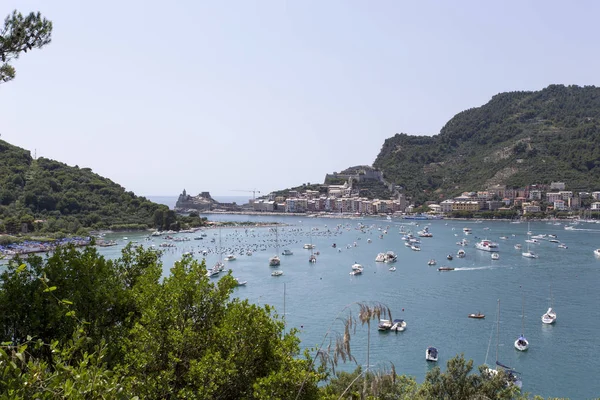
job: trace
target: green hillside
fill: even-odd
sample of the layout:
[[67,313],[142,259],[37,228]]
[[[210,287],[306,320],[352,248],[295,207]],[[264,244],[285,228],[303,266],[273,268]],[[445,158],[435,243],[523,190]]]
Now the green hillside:
[[502,93],[493,97],[486,105],[461,112],[454,117],[435,136],[413,136],[405,134],[398,134],[386,140],[373,166],[382,170],[386,181],[401,185],[416,200],[436,200],[466,191],[482,190],[491,185],[502,184],[512,187],[520,187],[531,184],[545,184],[554,181],[565,181],[570,189],[594,190],[600,188],[600,88],[589,86],[584,87],[552,85],[540,91]]
[[165,206],[157,204],[126,190],[119,185],[94,173],[88,168],[71,167],[59,162],[44,158],[32,159],[30,152],[0,140],[0,232],[13,234],[25,231],[44,233],[52,232],[75,233],[84,229],[139,229],[153,227],[165,229],[178,227],[175,214]]

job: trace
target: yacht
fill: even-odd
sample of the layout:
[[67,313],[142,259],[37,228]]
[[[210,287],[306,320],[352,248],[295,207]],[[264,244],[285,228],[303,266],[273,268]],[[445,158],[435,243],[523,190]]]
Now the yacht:
[[351,270],[362,270],[363,268],[363,266],[362,265],[358,263],[354,263],[351,268],[353,269]]
[[557,316],[554,310],[550,307],[545,314],[542,315],[541,319],[544,324],[553,324],[556,320]]
[[385,263],[393,263],[397,261],[397,256],[393,251],[389,251],[385,253],[384,260]]
[[407,324],[406,323],[403,319],[394,319],[393,322],[393,324],[390,329],[393,331],[400,332],[404,331],[406,327]]
[[385,253],[381,252],[383,253],[378,253],[375,259],[376,262],[385,262]]
[[426,357],[425,357],[427,361],[437,362],[438,360],[438,350],[434,347],[430,347],[432,346],[428,347],[427,346],[426,353]]
[[276,266],[280,266],[281,262],[279,257],[276,255],[269,259],[269,266],[275,267]]
[[476,243],[475,247],[480,250],[491,252],[495,252],[499,250],[498,248],[498,244],[486,239],[485,239],[481,241],[477,243]]
[[393,324],[392,321],[391,321],[387,319],[380,319],[378,325],[378,330],[382,331],[386,331],[392,328]]
[[538,259],[538,255],[528,249],[528,251],[522,253],[522,256],[526,258]]

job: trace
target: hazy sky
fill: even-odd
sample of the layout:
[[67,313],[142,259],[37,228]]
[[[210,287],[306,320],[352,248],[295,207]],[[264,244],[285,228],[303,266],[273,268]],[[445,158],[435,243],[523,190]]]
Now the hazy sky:
[[258,189],[264,193],[309,182],[322,182],[325,173],[374,161],[385,139],[399,132],[433,136],[457,112],[482,105],[498,92],[541,89],[550,84],[600,85],[600,54],[598,50],[600,2],[528,1],[360,1],[307,0],[289,1],[56,1],[1,0],[0,18],[16,9],[24,12],[39,11],[54,23],[53,42],[44,49],[25,54],[15,63],[17,78],[0,86],[0,138],[43,156],[93,170],[142,195],[178,195],[184,187],[192,194],[207,190],[216,195],[245,195],[234,190]]

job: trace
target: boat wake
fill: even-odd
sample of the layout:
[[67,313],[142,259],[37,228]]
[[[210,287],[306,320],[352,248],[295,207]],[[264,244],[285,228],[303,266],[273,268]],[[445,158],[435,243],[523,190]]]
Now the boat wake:
[[463,267],[455,268],[454,272],[455,271],[462,271],[481,270],[486,270],[490,269],[497,268],[497,266],[493,266],[489,265],[491,266],[473,267]]

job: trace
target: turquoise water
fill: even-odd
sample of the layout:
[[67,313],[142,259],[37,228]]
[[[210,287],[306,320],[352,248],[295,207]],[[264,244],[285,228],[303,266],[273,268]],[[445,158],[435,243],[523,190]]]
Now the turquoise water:
[[[235,295],[259,304],[270,303],[283,315],[285,282],[285,313],[288,326],[299,328],[303,347],[319,346],[332,322],[334,331],[342,332],[343,324],[335,318],[345,307],[355,302],[378,301],[390,307],[394,318],[404,318],[408,325],[405,333],[377,332],[376,321],[372,324],[370,357],[372,366],[388,367],[392,361],[398,373],[411,375],[421,382],[432,365],[424,360],[426,346],[436,346],[440,352],[439,365],[443,367],[448,359],[462,352],[478,366],[486,362],[491,365],[495,363],[496,343],[495,331],[497,300],[501,300],[499,360],[522,373],[524,391],[548,397],[592,398],[600,395],[600,384],[595,377],[600,368],[600,359],[594,354],[599,349],[600,305],[600,260],[594,257],[593,249],[600,247],[600,224],[580,224],[575,231],[564,230],[563,226],[537,222],[529,226],[533,234],[555,234],[569,249],[558,248],[557,244],[542,240],[531,248],[539,255],[539,259],[526,259],[513,246],[520,242],[525,250],[527,225],[504,222],[438,221],[417,221],[421,226],[404,225],[415,233],[428,223],[434,238],[422,238],[421,252],[413,251],[405,246],[400,234],[401,220],[369,219],[340,219],[266,216],[210,215],[210,219],[284,222],[288,226],[278,229],[279,253],[286,247],[295,253],[291,256],[281,256],[282,277],[271,277],[268,259],[275,254],[275,233],[270,228],[229,228],[221,230],[222,247],[236,255],[237,260],[226,263],[236,277],[249,282],[246,286],[236,288]],[[218,230],[208,230],[205,239],[177,243],[177,248],[168,248],[163,257],[165,276],[175,260],[188,251],[209,250],[207,265],[212,266],[217,260]],[[366,364],[366,326],[359,326],[352,340],[353,352],[359,364]],[[514,349],[513,343],[521,332],[522,294],[525,299],[525,321],[524,332],[530,343],[529,351],[522,353]],[[500,244],[500,260],[492,261],[489,253],[475,249],[474,244],[484,238],[491,239]],[[389,265],[374,262],[377,253],[392,250],[398,255],[397,271],[389,272]],[[543,325],[540,318],[550,304],[550,285],[558,318],[554,325]],[[312,240],[320,254],[316,264],[308,264],[309,251],[301,247]],[[349,276],[353,262],[363,264],[364,272],[359,276]],[[466,257],[446,261],[446,254],[455,254],[461,248],[465,249]],[[148,245],[141,234],[129,233],[127,238]],[[117,256],[120,246],[100,250],[108,256]],[[466,315],[480,311],[487,316],[484,320],[469,319]],[[455,267],[454,271],[438,272],[436,268],[443,265]],[[358,222],[370,226],[364,233],[356,229]],[[464,237],[470,244],[463,248],[455,244]],[[472,235],[464,235],[462,227],[472,227]],[[437,267],[428,267],[427,260],[437,259]],[[112,236],[124,245],[123,234]],[[164,240],[156,237],[153,242],[157,247]],[[246,256],[246,249],[252,249],[253,255]],[[349,364],[343,368],[351,370],[356,366]],[[179,234],[195,237],[199,234]],[[357,306],[350,309],[356,314]]]

